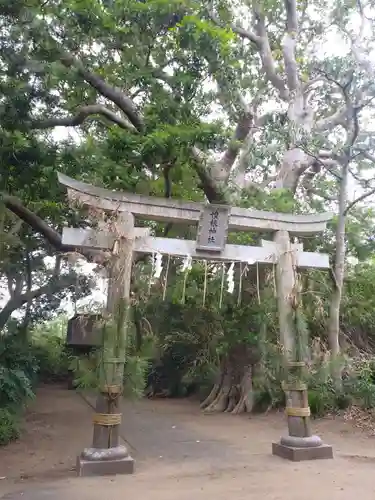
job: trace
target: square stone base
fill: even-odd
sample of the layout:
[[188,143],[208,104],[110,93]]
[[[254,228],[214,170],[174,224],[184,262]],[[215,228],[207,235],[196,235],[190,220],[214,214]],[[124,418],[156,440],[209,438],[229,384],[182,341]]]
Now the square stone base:
[[304,448],[298,448],[286,446],[279,443],[272,443],[272,454],[279,457],[293,461],[315,460],[318,459],[333,459],[333,450],[332,446],[324,444],[320,446],[316,447]]
[[125,458],[117,460],[87,461],[78,456],[76,466],[77,472],[77,476],[81,477],[94,476],[100,476],[122,474],[122,475],[129,474],[133,474],[135,470],[135,462],[133,458],[129,456]]

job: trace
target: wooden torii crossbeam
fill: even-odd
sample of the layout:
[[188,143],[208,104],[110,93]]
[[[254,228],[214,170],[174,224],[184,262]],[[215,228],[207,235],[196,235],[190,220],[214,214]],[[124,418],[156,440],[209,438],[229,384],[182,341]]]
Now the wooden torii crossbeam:
[[[135,228],[136,238],[134,244],[133,251],[142,254],[154,254],[158,253],[178,257],[190,256],[194,259],[201,260],[207,259],[228,262],[258,263],[266,265],[277,263],[279,258],[278,245],[271,241],[261,240],[262,247],[227,244],[219,255],[197,250],[195,241],[178,239],[153,237],[147,234],[147,228]],[[113,233],[98,232],[92,229],[63,228],[62,244],[79,248],[112,250],[115,240]],[[311,252],[303,252],[303,244],[292,244],[292,248],[296,251],[296,264],[298,268],[305,269],[313,268],[320,269],[326,269],[330,267],[328,255]]]
[[[112,276],[117,276],[118,286],[109,290],[111,305],[123,299],[129,304],[130,275],[133,252],[156,254],[157,253],[208,260],[268,264],[276,265],[276,281],[278,302],[280,337],[289,367],[300,366],[301,362],[294,359],[295,345],[292,298],[296,288],[296,268],[329,269],[329,257],[325,254],[304,252],[301,244],[291,243],[290,236],[303,236],[324,232],[327,223],[332,217],[331,213],[302,215],[268,212],[221,205],[211,205],[142,196],[128,193],[122,193],[92,186],[59,173],[59,180],[80,204],[118,215],[117,228],[123,228],[122,234],[86,229],[63,228],[62,243],[78,249],[84,248],[113,250],[113,262],[110,267]],[[288,425],[288,435],[272,445],[273,454],[293,460],[301,460],[333,457],[332,447],[323,444],[319,437],[311,435],[310,420],[310,411],[308,407],[306,386],[302,383],[286,386]],[[113,440],[105,449],[102,444],[109,441],[101,423],[95,422],[93,448],[86,449],[78,460],[77,469],[81,475],[87,474],[118,473],[128,473],[133,471],[132,460]],[[197,226],[197,241],[151,237],[147,229],[134,227],[134,219],[192,224]],[[267,232],[273,234],[273,241],[262,240],[259,247],[226,244],[228,231]],[[119,419],[113,424],[114,435],[118,436]],[[98,399],[97,410],[103,409],[103,396]],[[121,261],[127,263],[123,267]]]

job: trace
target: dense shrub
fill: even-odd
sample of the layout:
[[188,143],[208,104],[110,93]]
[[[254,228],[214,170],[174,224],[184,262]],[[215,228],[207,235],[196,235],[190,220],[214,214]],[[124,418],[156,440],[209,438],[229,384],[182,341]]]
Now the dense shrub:
[[22,407],[34,395],[33,390],[37,381],[38,367],[38,362],[33,352],[31,344],[24,342],[12,335],[8,336],[2,338],[0,344],[0,407],[9,409],[12,411],[16,411]]
[[19,420],[16,414],[12,412],[5,408],[0,408],[0,445],[5,445],[14,440],[18,438],[20,434]]
[[38,380],[45,383],[49,383],[65,379],[68,376],[71,359],[71,355],[65,344],[65,340],[58,336],[54,335],[49,336],[45,335],[32,340],[32,347],[34,355],[37,361],[38,369]]
[[20,415],[25,407],[35,396],[35,390],[38,382],[53,382],[67,376],[70,359],[62,338],[57,335],[36,335],[29,341],[15,332],[11,334],[5,335],[0,338],[0,445],[6,444],[19,436],[20,429],[19,425]]

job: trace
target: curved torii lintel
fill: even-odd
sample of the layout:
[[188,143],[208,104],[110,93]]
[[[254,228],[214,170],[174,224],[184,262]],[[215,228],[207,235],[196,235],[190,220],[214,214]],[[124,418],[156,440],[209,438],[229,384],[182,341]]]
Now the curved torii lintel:
[[[131,193],[119,192],[97,187],[71,178],[58,172],[58,181],[68,189],[75,191],[80,201],[83,205],[95,207],[106,211],[121,212],[131,212],[138,219],[168,222],[188,223],[193,224],[199,222],[201,212],[203,204],[199,203],[145,196]],[[285,230],[294,235],[304,235],[317,233],[325,230],[327,222],[332,219],[333,213],[299,215],[262,211],[236,207],[230,207],[229,229],[233,231],[248,231],[271,232]]]

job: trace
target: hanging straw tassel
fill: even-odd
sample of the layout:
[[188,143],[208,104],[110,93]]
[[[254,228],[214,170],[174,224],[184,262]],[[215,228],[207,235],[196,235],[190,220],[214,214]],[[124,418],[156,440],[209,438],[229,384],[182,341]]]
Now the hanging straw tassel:
[[274,263],[273,266],[273,274],[272,272],[273,278],[274,295],[275,299],[277,297],[277,293],[276,276],[276,270],[275,272],[276,267]]
[[239,307],[240,306],[242,297],[242,264],[240,261],[239,266],[240,271],[239,280],[239,286],[238,295],[238,299],[237,303]]
[[261,304],[260,291],[260,286],[259,269],[259,262],[256,262],[256,271],[257,287],[257,291],[258,303]]
[[170,264],[170,260],[171,258],[169,254],[168,256],[166,270],[164,283],[163,294],[163,301],[165,301],[166,295],[167,285],[169,270]]
[[149,281],[148,294],[150,297],[152,284],[153,279],[155,264],[155,253],[153,253],[152,256],[152,262],[150,276]]
[[182,304],[186,303],[185,302],[186,288],[188,272],[187,270],[184,275],[183,288],[182,296],[181,301]]
[[223,298],[223,294],[225,281],[225,265],[226,264],[222,263],[222,272],[221,287],[220,292],[219,307],[221,310]]
[[207,261],[204,261],[205,263],[204,283],[203,298],[203,308],[205,305],[207,290],[207,282],[208,266]]

